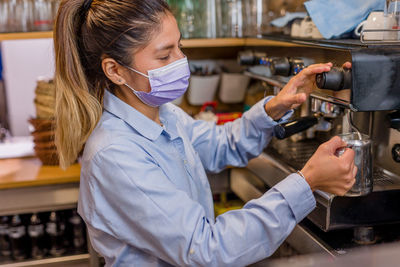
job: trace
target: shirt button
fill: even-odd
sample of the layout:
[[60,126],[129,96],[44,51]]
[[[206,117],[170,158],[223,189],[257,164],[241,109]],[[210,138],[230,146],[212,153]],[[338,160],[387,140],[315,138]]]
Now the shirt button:
[[184,164],[187,164],[189,162],[186,160],[184,160]]
[[192,248],[189,252],[190,254],[194,254],[195,252]]

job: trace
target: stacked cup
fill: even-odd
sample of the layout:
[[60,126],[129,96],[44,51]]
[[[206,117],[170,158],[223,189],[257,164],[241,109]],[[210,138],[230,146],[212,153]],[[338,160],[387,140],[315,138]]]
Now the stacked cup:
[[41,160],[44,165],[58,165],[59,162],[56,147],[54,141],[54,123],[55,101],[55,87],[52,80],[40,79],[39,78],[35,92],[36,97],[35,98],[36,118],[31,118],[29,121],[34,130],[31,134],[32,134],[35,146],[34,148],[36,156]]

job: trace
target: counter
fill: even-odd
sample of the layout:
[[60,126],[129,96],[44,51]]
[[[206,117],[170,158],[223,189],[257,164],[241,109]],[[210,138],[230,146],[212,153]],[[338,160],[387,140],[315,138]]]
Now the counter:
[[25,187],[49,185],[71,183],[79,182],[80,170],[80,164],[73,164],[71,167],[64,171],[57,166],[43,166],[39,159],[35,158],[17,158],[15,159],[8,159],[0,160],[0,189],[20,188]]

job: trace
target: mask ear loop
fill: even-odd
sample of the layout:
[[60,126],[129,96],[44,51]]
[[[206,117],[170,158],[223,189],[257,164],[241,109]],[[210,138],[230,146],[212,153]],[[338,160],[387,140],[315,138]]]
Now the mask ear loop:
[[147,105],[151,107],[154,107],[155,108],[159,106],[153,105],[145,101],[140,95],[138,91],[137,91],[129,85],[127,83],[123,84],[126,86],[133,91],[133,92],[140,101]]
[[132,71],[145,77],[149,79],[149,76],[143,73],[132,68],[128,66],[126,66],[122,65]]

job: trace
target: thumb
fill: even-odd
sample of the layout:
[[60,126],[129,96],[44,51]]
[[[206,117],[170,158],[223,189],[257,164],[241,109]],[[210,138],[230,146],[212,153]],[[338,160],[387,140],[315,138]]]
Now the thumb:
[[345,147],[347,145],[340,137],[336,136],[335,136],[329,140],[325,143],[326,147],[330,153],[330,154],[334,154],[335,153],[337,149]]

